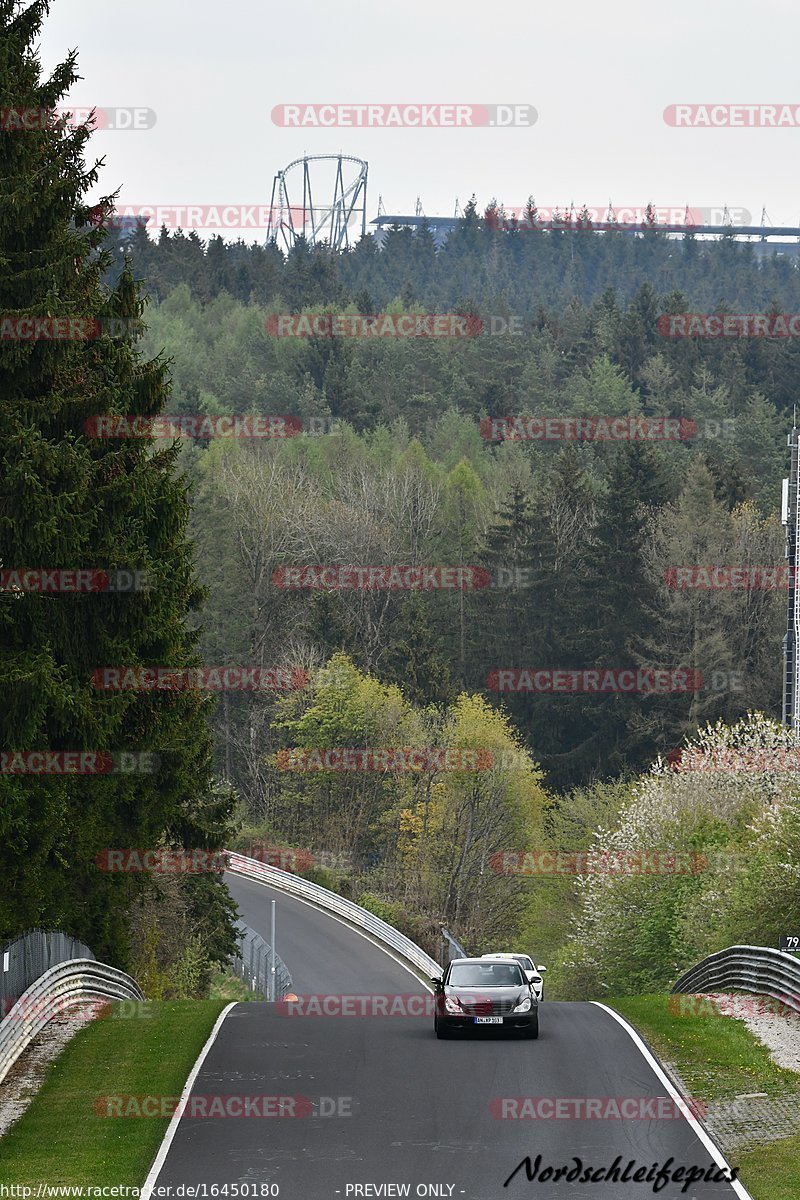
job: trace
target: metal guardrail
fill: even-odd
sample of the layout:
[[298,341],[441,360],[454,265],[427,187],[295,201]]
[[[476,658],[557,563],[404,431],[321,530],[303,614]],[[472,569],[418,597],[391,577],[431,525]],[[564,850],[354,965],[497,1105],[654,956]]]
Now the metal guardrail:
[[394,951],[426,984],[433,977],[441,977],[442,967],[410,939],[390,925],[360,906],[310,881],[234,852],[226,852],[228,857],[228,870],[260,881],[288,894],[302,899],[325,911],[336,915],[347,923],[370,936],[377,943]]
[[443,925],[442,927],[442,934],[447,946],[448,957],[450,961],[457,958],[471,957],[464,948],[450,933]]
[[671,989],[673,993],[702,993],[726,987],[770,996],[800,1013],[800,959],[789,953],[766,947],[736,945],[712,954],[682,975]]
[[[252,990],[258,990],[264,997],[269,997],[270,991],[271,960],[272,948],[262,937],[243,922],[237,922],[239,953],[233,956],[230,961],[232,971]],[[280,999],[292,989],[292,977],[281,957],[275,954],[275,963],[276,999]]]
[[135,981],[124,972],[89,959],[74,959],[57,965],[44,972],[20,997],[0,1024],[0,1082],[30,1043],[53,1018],[66,1013],[72,1004],[83,1001],[113,1001],[126,1000],[143,1001],[144,997]]

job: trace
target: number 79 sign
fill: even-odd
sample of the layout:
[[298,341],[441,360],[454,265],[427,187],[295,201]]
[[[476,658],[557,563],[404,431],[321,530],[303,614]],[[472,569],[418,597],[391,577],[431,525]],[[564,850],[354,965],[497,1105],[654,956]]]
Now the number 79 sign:
[[779,939],[779,947],[780,951],[797,953],[800,949],[800,936],[790,935],[782,935]]

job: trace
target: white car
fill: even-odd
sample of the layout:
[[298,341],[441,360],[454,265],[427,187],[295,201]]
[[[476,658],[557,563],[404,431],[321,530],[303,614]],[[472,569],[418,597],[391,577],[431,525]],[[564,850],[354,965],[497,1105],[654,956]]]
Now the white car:
[[490,953],[480,956],[484,959],[507,960],[514,960],[520,965],[537,999],[541,1003],[543,999],[543,991],[544,985],[541,973],[547,970],[544,965],[535,965],[530,957],[524,954],[512,953]]

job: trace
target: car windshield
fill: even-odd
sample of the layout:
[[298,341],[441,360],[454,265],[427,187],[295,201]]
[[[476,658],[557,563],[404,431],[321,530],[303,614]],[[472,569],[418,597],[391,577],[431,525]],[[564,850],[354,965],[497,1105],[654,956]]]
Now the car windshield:
[[493,962],[491,963],[461,963],[452,965],[448,981],[449,985],[457,987],[493,987],[521,985],[524,981],[519,965],[513,962],[504,963]]
[[525,956],[518,956],[517,960],[525,971],[535,971],[535,967],[531,959]]

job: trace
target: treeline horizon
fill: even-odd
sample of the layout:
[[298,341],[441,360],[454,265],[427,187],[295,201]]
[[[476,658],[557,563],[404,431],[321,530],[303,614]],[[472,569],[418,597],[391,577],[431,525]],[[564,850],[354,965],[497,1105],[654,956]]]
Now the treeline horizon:
[[[274,247],[243,247],[178,235],[130,242],[134,273],[145,267],[153,295],[144,347],[172,358],[174,414],[286,414],[307,431],[286,440],[186,439],[181,460],[194,491],[192,523],[199,573],[209,590],[200,643],[204,660],[300,667],[316,682],[289,698],[225,694],[213,715],[216,769],[236,787],[245,835],[343,857],[347,871],[313,869],[312,877],[357,899],[432,948],[440,919],[479,951],[493,939],[552,957],[562,993],[590,994],[611,963],[603,956],[577,970],[571,922],[581,919],[581,893],[574,880],[504,880],[480,871],[499,849],[591,847],[597,827],[617,828],[659,754],[677,761],[682,746],[711,722],[735,728],[753,709],[779,717],[785,593],[778,589],[675,588],[676,567],[781,567],[785,537],[777,514],[798,359],[793,340],[664,338],[664,313],[726,309],[790,311],[800,297],[796,266],[784,260],[758,262],[749,247],[675,243],[657,233],[640,238],[497,233],[472,213],[438,252],[426,231],[390,230],[382,250],[366,243],[345,254],[300,245],[284,259]],[[531,774],[535,808],[523,817],[515,774],[390,777],[280,768],[291,749],[442,743],[468,714],[473,747],[501,720]],[[681,666],[704,673],[708,684],[701,692],[659,696],[500,695],[486,684],[494,670]],[[283,313],[412,313],[421,311],[475,314],[507,332],[462,338],[269,337],[270,317]],[[274,584],[288,566],[376,564],[470,565],[488,573],[494,586],[467,592],[288,589]],[[699,436],[625,443],[543,441],[485,436],[493,420],[523,416],[696,422]],[[687,952],[670,926],[670,895],[665,891],[664,950],[650,956],[650,976],[634,955],[617,972],[618,985],[662,984]],[[344,662],[346,685],[332,689],[330,667]]]
[[[259,666],[292,646],[299,666],[345,651],[362,670],[405,688],[417,704],[442,704],[464,689],[508,710],[551,787],[561,790],[644,769],[658,754],[670,753],[706,719],[736,720],[752,708],[779,713],[782,592],[722,592],[669,588],[670,570],[719,564],[776,567],[783,559],[783,534],[776,515],[786,460],[787,404],[796,351],[790,342],[664,338],[658,317],[691,307],[679,294],[658,295],[645,278],[655,262],[682,254],[687,271],[730,280],[798,283],[794,265],[759,266],[746,246],[681,246],[656,232],[638,239],[610,234],[607,248],[587,232],[553,235],[580,273],[599,258],[618,270],[636,262],[627,305],[607,289],[589,307],[573,296],[564,311],[543,310],[547,275],[524,333],[457,338],[273,337],[268,317],[282,311],[374,312],[380,289],[397,288],[381,310],[398,314],[430,307],[471,280],[471,297],[463,311],[513,315],[500,305],[491,280],[522,255],[553,257],[538,234],[493,231],[472,211],[438,252],[425,231],[395,230],[380,251],[362,246],[341,254],[300,245],[284,259],[275,247],[244,247],[166,233],[154,244],[141,231],[129,244],[135,274],[142,254],[160,300],[149,307],[145,349],[172,357],[174,414],[288,414],[307,428],[335,431],[273,443],[196,439],[185,443],[184,461],[195,486],[193,525],[202,575],[210,585],[202,653],[231,663],[256,649]],[[369,563],[476,565],[510,582],[472,595],[361,595],[358,601],[329,591],[279,594],[270,574],[288,564]],[[492,670],[595,667],[686,667],[707,677],[704,693],[664,697],[497,696],[486,687]],[[696,423],[699,436],[631,443],[507,440],[486,436],[488,424],[520,414]],[[217,760],[255,811],[266,775],[247,750],[250,699],[226,699],[216,712]],[[243,302],[227,291],[224,264],[237,262],[244,288],[247,262],[274,267],[267,299]],[[372,295],[342,289],[355,261],[372,273]]]

